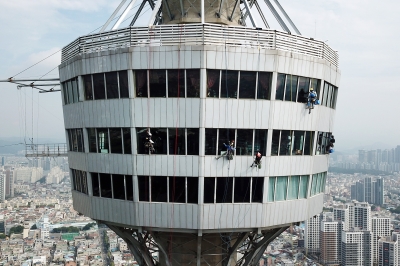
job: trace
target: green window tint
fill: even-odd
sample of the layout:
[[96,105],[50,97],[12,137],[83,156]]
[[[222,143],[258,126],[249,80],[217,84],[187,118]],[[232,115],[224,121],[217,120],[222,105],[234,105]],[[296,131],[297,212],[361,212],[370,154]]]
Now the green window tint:
[[276,190],[275,201],[279,201],[286,200],[287,196],[287,192],[288,178],[287,176],[280,176],[282,177],[277,177],[276,186]]
[[301,178],[300,183],[299,194],[299,198],[306,198],[307,196],[308,185],[309,177],[308,175],[302,175]]
[[288,191],[288,195],[287,199],[289,200],[296,199],[298,198],[299,188],[300,180],[300,176],[291,176],[290,178]]
[[267,197],[268,202],[272,202],[274,201],[275,189],[276,177],[269,177],[268,190],[268,199]]

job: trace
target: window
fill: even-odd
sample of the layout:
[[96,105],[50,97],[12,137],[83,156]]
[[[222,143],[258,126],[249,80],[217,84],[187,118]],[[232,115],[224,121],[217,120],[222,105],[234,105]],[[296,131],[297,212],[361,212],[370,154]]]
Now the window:
[[316,152],[314,152],[318,155],[319,154],[329,154],[330,140],[331,133],[323,132],[318,132],[317,147]]
[[237,136],[236,151],[236,155],[253,155],[252,151],[253,131],[254,130],[248,129],[237,129]]
[[73,190],[75,190],[85,194],[88,194],[87,177],[86,172],[78,170],[73,169],[69,169],[71,170],[71,178],[73,186]]
[[186,80],[187,78],[186,87],[187,87],[186,96],[191,98],[194,97],[200,97],[200,70],[198,69],[190,69],[186,70]]
[[291,176],[289,180],[288,196],[287,198],[288,200],[297,199],[298,197],[299,192],[300,176]]
[[87,130],[88,134],[89,144],[89,152],[97,152],[96,134],[96,130],[93,128],[88,128]]
[[92,188],[93,196],[101,197],[100,196],[99,181],[98,177],[99,178],[97,173],[91,173],[92,183]]
[[[235,130],[233,129],[219,129],[219,140],[218,151],[218,155],[222,154],[221,153],[226,151],[226,146],[225,148],[224,143],[228,145],[230,142],[235,140]],[[237,144],[233,145],[236,146],[236,145]]]
[[222,70],[221,73],[221,98],[237,98],[238,82],[238,71],[228,70]]
[[149,176],[138,176],[139,197],[139,201],[150,201],[149,191],[150,189],[150,180]]
[[92,80],[92,76],[90,75],[84,75],[83,78],[85,94],[85,100],[93,100],[93,91]]
[[106,128],[98,128],[96,129],[97,133],[97,137],[98,151],[100,153],[109,153],[109,146],[108,129]]
[[205,155],[216,155],[217,139],[217,129],[207,129],[206,127],[205,132]]
[[305,132],[303,131],[293,131],[292,142],[292,155],[303,155],[304,142],[304,138]]
[[125,200],[125,188],[124,175],[122,175],[112,174],[112,179],[113,197],[114,199],[118,199]]
[[118,72],[119,80],[120,98],[129,98],[129,93],[128,76],[128,72],[126,71],[120,71]]
[[314,136],[314,132],[312,131],[306,131],[305,134],[306,137],[305,138],[304,155],[312,155],[313,153]]
[[281,131],[279,130],[273,130],[272,142],[271,146],[271,155],[278,155],[279,147],[280,137]]
[[104,77],[104,73],[100,73],[98,74],[94,74],[93,76],[93,80],[94,98],[96,100],[100,99],[104,99],[106,98],[105,89]]
[[126,175],[125,177],[125,181],[126,187],[125,185],[126,193],[126,199],[130,201],[133,201],[133,182],[132,178],[134,178],[130,175]]
[[286,74],[282,74],[278,73],[277,78],[277,83],[275,99],[278,100],[283,100],[284,98],[284,91],[286,78]]
[[275,201],[279,201],[286,200],[287,194],[288,177],[286,176],[279,176],[281,177],[277,177],[276,183],[275,200]]
[[123,141],[124,145],[124,154],[130,154],[132,153],[131,142],[131,133],[130,128],[122,128]]
[[266,72],[258,72],[258,82],[257,95],[257,99],[261,99],[270,100],[271,88],[272,77],[272,73]]
[[186,186],[185,182],[186,178],[184,177],[169,177],[169,202],[184,203],[186,202],[186,196],[185,194]]
[[291,75],[287,75],[285,90],[285,101],[289,101],[296,102],[297,88],[298,77],[296,76]]
[[67,133],[69,142],[69,150],[72,151],[78,152],[82,152],[84,151],[84,147],[83,138],[82,129],[67,129]]
[[256,85],[256,78],[257,72],[243,71],[241,71],[240,74],[239,93],[239,98],[242,99],[255,99]]
[[251,202],[255,202],[262,203],[263,197],[264,178],[265,177],[253,177],[252,180],[252,197]]
[[198,177],[187,177],[187,203],[197,204],[198,202],[198,181],[199,183]]
[[168,70],[168,97],[185,97],[185,74],[184,70],[177,69],[175,70]]
[[210,97],[219,98],[219,92],[220,74],[220,70],[215,70],[207,69],[207,97]]
[[118,73],[116,72],[107,72],[109,73],[105,73],[106,83],[107,99],[112,99],[119,98],[118,81]]
[[285,155],[311,155],[313,148],[312,149],[313,141],[313,132],[307,131],[301,131],[279,130],[273,130],[272,145],[271,151],[271,155],[274,156],[278,155],[278,149],[280,156]]
[[167,187],[168,183],[167,182],[167,177],[165,176],[152,176],[151,178],[150,176],[151,184],[151,201],[154,202],[167,202],[167,193],[168,195]]
[[103,197],[108,198],[112,198],[112,191],[111,176],[110,174],[100,173],[99,176],[101,192],[100,196]]
[[136,96],[139,97],[148,97],[148,85],[147,76],[147,70],[137,70],[135,71],[136,89]]
[[168,130],[169,138],[169,154],[180,155],[185,155],[185,129],[180,128],[176,128],[174,129],[170,129]]
[[217,180],[216,192],[216,203],[232,203],[233,183],[233,178],[231,177],[219,177],[215,179]]
[[[308,99],[308,93],[310,88],[309,87],[310,83],[310,79],[305,77],[299,77],[299,84],[298,93],[297,102],[306,103],[307,103]],[[318,92],[316,90],[317,94],[318,96]],[[315,90],[318,88],[314,88]]]
[[268,196],[267,198],[268,202],[273,202],[275,199],[275,191],[276,179],[278,178],[274,177],[269,177],[268,190]]
[[281,135],[280,150],[279,155],[290,155],[291,147],[292,146],[291,131],[289,130],[283,130],[281,131]]
[[87,128],[89,143],[89,152],[108,153],[131,154],[131,145],[130,128]]
[[310,79],[310,88],[312,88],[316,91],[318,99],[321,99],[320,90],[320,80],[316,79],[312,79],[314,78]]
[[308,187],[309,177],[308,175],[302,175],[301,178],[300,183],[299,194],[299,198],[306,198],[307,196]]
[[121,154],[123,153],[122,142],[121,128],[111,128],[109,129],[110,137],[110,143],[111,153],[116,153]]
[[61,88],[64,100],[64,104],[70,104],[79,102],[79,93],[78,82],[78,78],[74,78],[72,79],[71,79],[61,83]]
[[166,70],[149,70],[149,81],[150,97],[166,97]]
[[197,128],[188,128],[187,131],[187,155],[199,155],[199,129]]
[[[167,149],[167,132],[168,132],[166,128],[151,128],[150,131],[152,135],[152,141],[154,141],[153,145],[155,149],[155,153],[158,154],[167,154],[168,150]],[[138,154],[148,154],[148,150],[145,148],[144,144],[146,141],[147,132],[148,128],[137,128],[137,140]]]
[[254,135],[254,150],[253,154],[255,154],[258,150],[264,156],[266,155],[267,147],[267,140],[268,130],[262,129],[256,129]]
[[205,177],[204,180],[204,203],[214,203],[215,185],[215,178],[211,177]]
[[66,83],[67,87],[68,97],[69,103],[73,103],[74,101],[73,91],[71,81],[67,81]]
[[250,188],[251,178],[247,177],[235,177],[234,183],[235,181],[234,194],[234,202],[237,203],[246,202],[250,202]]

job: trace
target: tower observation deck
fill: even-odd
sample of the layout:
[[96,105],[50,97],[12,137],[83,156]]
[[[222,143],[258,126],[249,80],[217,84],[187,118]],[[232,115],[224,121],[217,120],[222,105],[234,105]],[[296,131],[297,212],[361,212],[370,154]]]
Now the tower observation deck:
[[[107,225],[126,241],[139,265],[257,265],[267,245],[290,225],[307,219],[321,212],[329,157],[327,150],[333,127],[340,74],[337,53],[323,42],[302,36],[279,3],[235,0],[145,0],[140,2],[128,27],[119,27],[136,2],[123,0],[99,33],[80,37],[62,49],[62,62],[59,67],[74,209],[81,213]],[[284,31],[270,29],[260,4],[266,4]],[[310,87],[315,90],[321,103],[309,113],[305,103]],[[142,27],[134,25],[146,4],[153,10],[146,18],[148,26]],[[235,149],[232,157],[222,156],[226,149],[224,145],[233,141]],[[251,166],[258,151],[263,155],[260,168]],[[154,151],[150,152],[148,131],[151,135]]]

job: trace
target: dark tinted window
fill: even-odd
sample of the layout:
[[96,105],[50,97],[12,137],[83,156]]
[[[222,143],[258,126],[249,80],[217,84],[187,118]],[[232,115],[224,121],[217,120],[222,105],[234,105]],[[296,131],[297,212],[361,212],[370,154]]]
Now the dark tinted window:
[[69,104],[68,99],[67,85],[66,82],[62,82],[61,84],[61,88],[64,101],[65,106],[67,104]]
[[299,86],[298,91],[297,102],[306,103],[308,100],[308,96],[310,79],[305,77],[299,77]]
[[185,155],[185,129],[179,128],[171,128],[173,129],[169,129],[169,154],[180,155]]
[[313,152],[314,132],[310,131],[307,131],[306,134],[305,140],[304,155],[311,155]]
[[74,93],[74,103],[79,102],[79,93],[78,84],[78,80],[79,79],[75,78],[71,80],[72,84],[72,86]]
[[125,200],[125,189],[124,176],[122,175],[113,174],[112,176],[113,190],[113,197],[114,199],[118,199]]
[[255,130],[254,147],[254,153],[258,151],[264,156],[266,155],[266,151],[267,141],[268,130],[262,129],[257,129]]
[[280,134],[280,130],[273,130],[272,140],[271,155],[278,155],[279,151],[279,146]]
[[205,177],[204,180],[204,203],[214,203],[215,182],[215,178]]
[[120,98],[129,98],[129,91],[128,80],[128,76],[127,71],[120,71],[119,74],[119,82],[120,94]]
[[[147,176],[138,176],[139,197],[139,201],[149,201],[149,190],[150,192],[149,183],[149,177]],[[128,187],[128,182],[127,185]]]
[[167,177],[163,176],[152,176],[151,179],[151,201],[154,202],[167,202]]
[[[127,175],[125,176],[126,190],[126,199],[130,201],[133,201],[133,182],[132,177],[131,175]],[[148,187],[147,189],[147,194],[148,192]],[[139,188],[140,190],[140,185]],[[148,199],[147,200],[148,202]]]
[[187,155],[199,155],[199,129],[197,128],[188,128],[187,131]]
[[150,91],[150,97],[166,97],[166,71],[164,70],[149,70]]
[[218,98],[219,96],[219,86],[220,74],[220,70],[213,70],[207,69],[207,97],[211,97]]
[[99,173],[101,174],[99,174],[101,193],[101,197],[110,198],[112,198],[112,191],[111,178],[110,174]]
[[305,138],[305,132],[303,131],[293,131],[292,142],[292,155],[303,155],[304,142]]
[[[235,140],[235,130],[233,129],[219,129],[219,132],[218,155],[222,154],[220,153],[226,151],[226,147],[223,144],[229,145],[229,143]],[[237,146],[235,145],[234,145],[235,147]]]
[[296,76],[291,75],[287,75],[286,85],[285,100],[285,101],[289,101],[296,102],[297,89],[297,85],[298,77]]
[[270,100],[271,90],[272,73],[266,72],[259,72],[258,75],[258,82],[257,95],[257,99],[263,99]]
[[252,202],[257,202],[262,203],[262,202],[263,195],[264,177],[253,177],[252,180]]
[[236,154],[237,155],[251,155],[253,154],[252,149],[253,133],[253,130],[251,129],[237,129]]
[[87,130],[88,134],[89,144],[89,152],[97,152],[96,135],[96,133],[94,128],[88,128]]
[[250,184],[251,178],[249,177],[235,177],[234,197],[234,202],[239,202],[237,203],[244,202],[250,202]]
[[167,129],[163,128],[152,128],[151,130],[152,136],[153,134],[152,139],[155,143],[153,144],[155,149],[155,153],[158,154],[167,154]]
[[110,139],[110,143],[111,153],[115,153],[122,154],[123,152],[122,147],[122,143],[121,128],[111,128],[109,129]]
[[98,174],[96,173],[91,173],[92,184],[92,188],[93,196],[95,196],[99,197],[100,195],[99,185]]
[[101,99],[105,99],[105,89],[104,78],[104,74],[102,73],[98,74],[94,74],[93,77],[94,98],[96,100]]
[[110,99],[119,98],[118,85],[118,77],[117,72],[107,72],[109,73],[105,73],[106,83],[107,99]]
[[140,154],[148,154],[148,151],[145,146],[147,133],[147,128],[136,128],[136,130],[137,138],[136,136],[137,142],[137,153]]
[[169,202],[185,203],[185,189],[186,191],[185,177],[169,177]]
[[200,97],[200,69],[189,69],[187,70],[186,71],[186,76],[187,80],[186,84],[187,88],[187,92],[186,93],[187,97]]
[[124,154],[131,154],[132,147],[131,146],[131,137],[130,128],[122,128],[123,139],[124,145]]
[[217,139],[217,129],[207,129],[206,127],[205,132],[205,155],[216,155]]
[[245,71],[241,71],[240,74],[239,93],[239,98],[244,99],[255,99],[256,83],[256,72]]
[[220,177],[216,178],[217,182],[216,195],[216,203],[232,203],[233,178],[231,177]]
[[147,74],[147,70],[137,70],[136,72],[135,70],[136,89],[136,96],[139,97],[148,97]]
[[85,91],[85,99],[88,100],[93,100],[92,83],[92,79],[91,75],[87,75],[83,76],[84,87]]
[[291,151],[292,140],[291,139],[291,131],[289,130],[282,130],[281,133],[281,137],[280,150],[279,155],[290,155]]
[[83,134],[82,129],[76,129],[77,141],[78,146],[78,150],[76,151],[80,152],[83,152],[84,150]]
[[221,98],[237,98],[238,80],[238,71],[224,70],[221,73]]
[[168,97],[178,97],[185,97],[185,83],[184,74],[185,76],[184,70],[183,70],[177,69],[179,70],[168,70]]
[[277,78],[276,96],[275,97],[276,100],[283,100],[285,84],[286,75],[278,73]]
[[187,177],[187,203],[191,203],[196,204],[198,203],[198,177]]

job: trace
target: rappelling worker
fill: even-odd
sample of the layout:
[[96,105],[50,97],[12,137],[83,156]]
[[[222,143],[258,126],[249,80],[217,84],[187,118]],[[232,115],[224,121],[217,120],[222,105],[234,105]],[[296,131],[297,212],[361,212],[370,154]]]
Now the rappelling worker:
[[233,140],[227,144],[223,143],[223,144],[227,150],[226,152],[222,152],[221,155],[216,157],[216,159],[218,159],[225,156],[226,155],[228,160],[232,160],[233,159],[233,155],[235,150],[234,145],[234,140]]
[[312,87],[311,89],[310,87],[310,89],[307,99],[308,99],[307,104],[307,108],[312,109],[314,109],[314,105],[317,98],[317,94]]
[[252,163],[251,167],[256,166],[258,166],[258,168],[261,168],[261,163],[262,153],[261,155],[260,151],[257,151],[255,155],[255,158],[253,164]]
[[154,143],[151,138],[152,136],[152,135],[149,130],[145,133],[147,133],[145,145],[146,148],[148,148],[149,153],[153,153],[155,152]]

